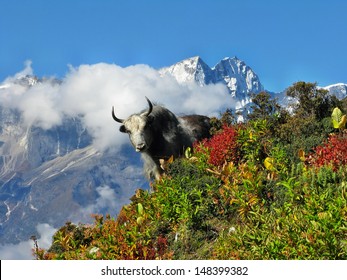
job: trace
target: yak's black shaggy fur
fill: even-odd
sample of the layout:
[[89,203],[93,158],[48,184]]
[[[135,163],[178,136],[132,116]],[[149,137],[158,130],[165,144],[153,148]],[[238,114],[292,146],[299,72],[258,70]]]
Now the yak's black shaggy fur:
[[172,156],[175,158],[181,156],[188,147],[192,147],[194,142],[206,138],[210,137],[210,120],[208,117],[199,115],[190,115],[179,117],[174,114],[165,107],[157,105],[153,105],[148,98],[149,109],[140,113],[132,115],[124,120],[116,117],[113,109],[112,114],[115,121],[122,123],[120,131],[129,134],[130,140],[136,151],[140,152],[144,162],[144,169],[147,179],[154,178],[159,179],[163,171],[160,165],[160,159],[166,160]]

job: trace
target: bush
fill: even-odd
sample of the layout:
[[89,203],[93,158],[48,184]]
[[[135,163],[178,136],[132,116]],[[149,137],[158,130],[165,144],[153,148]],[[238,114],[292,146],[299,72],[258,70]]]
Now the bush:
[[[298,169],[296,176],[284,181],[279,181],[276,185],[277,189],[274,195],[275,201],[279,201],[277,195],[281,195],[281,203],[274,203],[269,207],[259,206],[259,203],[249,203],[250,210],[240,224],[234,220],[230,227],[221,232],[213,250],[213,257],[219,259],[314,259],[347,259],[347,242],[346,238],[347,214],[346,204],[347,200],[346,192],[347,188],[346,180],[347,170],[341,168],[337,174],[329,167],[306,171],[303,167]],[[250,189],[248,196],[254,195],[254,190]]]
[[195,146],[195,150],[199,153],[206,148],[209,155],[208,163],[217,166],[221,166],[227,162],[232,162],[237,163],[239,160],[239,147],[237,143],[237,136],[238,134],[236,130],[233,126],[224,124],[221,131],[217,132],[211,139],[206,139],[201,143]]
[[256,164],[262,164],[265,158],[267,157],[272,145],[272,141],[271,136],[269,132],[268,126],[268,122],[263,119],[259,120],[252,120],[240,127],[238,131],[238,137],[237,141],[240,147],[240,153],[243,161],[247,161]]
[[344,133],[334,134],[330,135],[327,141],[322,145],[318,146],[314,149],[314,153],[311,156],[310,162],[315,166],[333,165],[334,170],[338,169],[342,165],[347,165],[347,134],[345,131]]

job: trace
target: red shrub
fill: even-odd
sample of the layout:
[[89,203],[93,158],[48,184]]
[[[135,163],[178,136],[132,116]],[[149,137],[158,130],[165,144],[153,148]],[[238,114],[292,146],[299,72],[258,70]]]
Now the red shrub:
[[232,162],[237,163],[239,156],[239,151],[237,143],[237,132],[233,126],[224,125],[221,132],[219,132],[210,139],[205,139],[201,144],[203,148],[195,147],[196,151],[202,152],[204,147],[210,152],[208,162],[216,166],[222,166],[226,162]]
[[322,145],[316,147],[312,156],[311,163],[316,166],[320,166],[327,165],[331,164],[335,170],[340,166],[347,164],[347,133],[342,134],[335,134],[330,136],[326,142]]

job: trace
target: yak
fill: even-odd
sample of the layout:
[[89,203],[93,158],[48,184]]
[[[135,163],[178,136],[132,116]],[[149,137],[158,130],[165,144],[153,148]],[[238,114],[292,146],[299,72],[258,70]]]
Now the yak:
[[127,119],[120,119],[115,114],[114,107],[112,107],[112,116],[115,121],[122,124],[119,129],[121,133],[127,133],[136,152],[140,152],[144,163],[144,172],[148,180],[154,179],[159,180],[163,172],[160,162],[162,160],[167,160],[171,157],[176,158],[181,156],[188,147],[192,148],[194,142],[210,137],[210,118],[206,116],[196,115],[177,116],[165,107],[154,104],[146,97],[148,105],[148,109],[138,113],[130,115]]

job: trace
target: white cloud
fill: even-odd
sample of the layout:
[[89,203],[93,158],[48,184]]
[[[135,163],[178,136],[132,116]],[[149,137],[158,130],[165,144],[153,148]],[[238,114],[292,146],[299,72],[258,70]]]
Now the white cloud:
[[96,202],[85,209],[87,213],[102,213],[104,209],[113,209],[117,207],[118,207],[118,201],[116,192],[111,188],[109,186],[105,185],[106,186],[100,186],[96,188],[96,190],[99,196],[96,200]]
[[[34,244],[33,240],[26,240],[28,241],[23,241],[17,244],[12,244],[0,245],[0,260],[25,260],[34,259],[33,252]],[[40,236],[37,241],[40,248],[47,249],[51,246],[52,242],[52,236],[57,230],[48,224],[44,223],[45,224],[38,224],[36,228],[39,235]]]
[[[119,124],[115,123],[111,117],[111,107],[115,105],[117,117],[124,118],[147,107],[146,96],[152,101],[162,104],[175,113],[180,114],[195,113],[207,115],[215,115],[226,108],[235,106],[225,87],[218,85],[212,85],[201,87],[196,84],[180,84],[172,77],[161,77],[156,70],[146,65],[137,65],[124,68],[113,64],[100,63],[92,65],[82,65],[76,68],[71,68],[60,84],[38,84],[28,89],[18,85],[4,86],[0,88],[0,104],[9,107],[16,108],[23,112],[24,121],[27,125],[34,124],[46,129],[61,123],[62,116],[82,116],[83,122],[94,138],[95,146],[100,149],[112,147],[119,147],[128,141],[127,137],[118,132]],[[13,82],[14,78],[33,73],[30,62],[28,62],[26,68],[15,76],[4,81],[2,85]]]
[[23,112],[23,116],[27,124],[34,124],[43,128],[48,129],[55,125],[60,125],[62,118],[62,112],[55,109],[55,105],[56,106],[59,99],[59,94],[57,86],[53,86],[47,83],[39,84],[34,87],[30,88],[26,93],[21,96],[21,99],[18,103],[18,108]]

